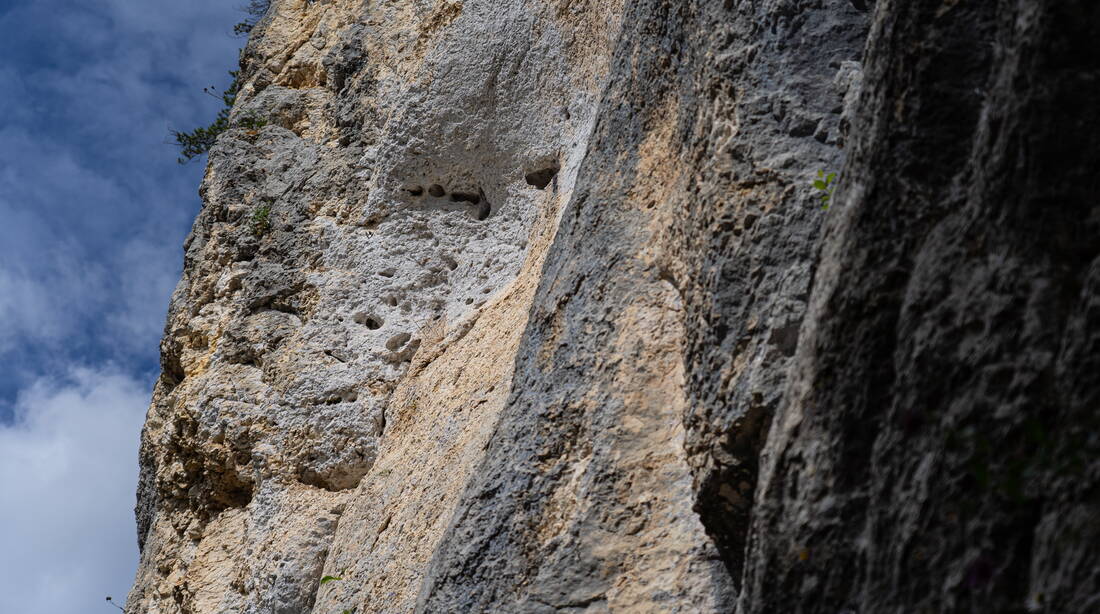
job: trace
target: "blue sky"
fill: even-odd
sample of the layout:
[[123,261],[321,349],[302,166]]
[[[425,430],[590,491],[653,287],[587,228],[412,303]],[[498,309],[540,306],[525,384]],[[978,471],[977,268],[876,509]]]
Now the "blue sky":
[[207,85],[225,86],[243,40],[231,35],[244,0],[0,0],[0,612],[69,614],[113,611],[102,599],[109,593],[121,601],[131,581],[137,556],[132,513],[139,431],[157,370],[158,343],[171,291],[179,277],[183,240],[200,205],[197,194],[203,164],[177,165],[175,148],[167,143],[169,128],[186,129],[211,121],[220,103],[201,91]]

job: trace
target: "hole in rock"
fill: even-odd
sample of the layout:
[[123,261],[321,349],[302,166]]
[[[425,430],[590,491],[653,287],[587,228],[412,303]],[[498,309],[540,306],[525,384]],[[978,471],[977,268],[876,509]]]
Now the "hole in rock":
[[[298,470],[298,481],[303,484],[331,492],[338,492],[354,488],[358,483],[361,474],[365,474],[367,469],[352,465],[342,472],[328,472],[322,473],[312,468],[303,467]],[[369,469],[370,463],[364,463]],[[317,459],[308,459],[312,462]]]
[[555,177],[560,170],[558,166],[554,165],[546,168],[530,172],[525,175],[525,179],[528,185],[534,186],[538,189],[545,189]]
[[406,188],[406,191],[413,196],[420,197],[424,192],[423,188],[419,186],[416,186],[411,188]]
[[390,338],[386,343],[387,349],[391,351],[397,351],[407,343],[411,339],[411,335],[408,333],[400,333]]
[[398,303],[397,297],[393,296],[389,296],[384,299],[384,302],[391,307],[396,307]]
[[445,191],[443,187],[438,184],[433,184],[428,188],[428,192],[432,197],[439,198],[443,197],[445,195]]
[[388,268],[377,273],[384,277],[388,278],[392,278],[396,272],[396,268]]
[[357,313],[352,319],[357,323],[365,326],[371,330],[377,330],[383,326],[384,322],[381,318],[365,313]]
[[462,192],[456,192],[451,194],[451,201],[456,203],[461,202],[467,202],[475,205],[481,203],[481,196],[477,194]]
[[251,502],[253,495],[251,487],[245,484],[238,484],[223,493],[216,494],[213,498],[211,509],[218,512],[233,508],[241,508],[246,506]]
[[490,217],[492,212],[490,204],[487,202],[482,202],[470,211],[471,216],[478,221],[483,221]]

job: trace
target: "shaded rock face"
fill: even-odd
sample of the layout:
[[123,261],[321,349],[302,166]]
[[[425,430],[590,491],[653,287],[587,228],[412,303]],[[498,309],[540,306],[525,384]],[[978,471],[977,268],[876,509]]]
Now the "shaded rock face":
[[853,143],[819,263],[811,303],[788,389],[765,446],[760,488],[750,539],[742,604],[744,611],[853,612],[1088,612],[1100,606],[1100,562],[1084,545],[1098,541],[1100,458],[1096,434],[1100,393],[1100,312],[1096,309],[1100,264],[1100,209],[1096,195],[1100,113],[1092,101],[1100,91],[1100,63],[1082,50],[1100,33],[1100,7],[1090,2],[880,3],[873,22]]
[[[142,559],[126,610],[132,613],[531,612],[1086,612],[1100,605],[1100,565],[1088,544],[1097,541],[1097,411],[1100,399],[1100,208],[1096,204],[1098,66],[1090,53],[1100,22],[1092,3],[793,0],[670,2],[655,0],[449,1],[275,0],[242,54],[242,88],[232,119],[264,118],[263,128],[230,128],[212,151],[201,190],[205,205],[185,246],[185,273],[172,299],[162,349],[162,369],[143,435],[137,515]],[[810,184],[819,170],[841,175],[827,210]]]

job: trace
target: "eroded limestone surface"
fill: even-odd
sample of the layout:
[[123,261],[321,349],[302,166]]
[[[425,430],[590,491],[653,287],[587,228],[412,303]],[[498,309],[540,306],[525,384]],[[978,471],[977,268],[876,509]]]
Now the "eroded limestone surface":
[[[157,614],[746,612],[1086,612],[1100,603],[1098,555],[1082,545],[1096,535],[1098,358],[1097,257],[1097,110],[1076,100],[1099,97],[1100,69],[1081,52],[1100,36],[1098,9],[1087,1],[623,0],[275,0],[242,54],[243,87],[231,119],[265,118],[261,129],[230,128],[210,153],[201,211],[185,247],[184,275],[173,296],[162,346],[162,368],[143,436],[137,520],[143,557],[126,611]],[[809,184],[819,170],[841,174],[828,210]]]
[[[163,345],[163,369],[143,437],[139,521],[143,561],[128,609],[134,612],[305,612],[313,606],[322,567],[335,565],[367,522],[381,521],[378,496],[392,480],[408,488],[412,469],[424,492],[394,494],[407,510],[384,504],[385,513],[397,516],[388,542],[412,574],[379,573],[386,560],[364,570],[389,591],[381,597],[397,611],[411,607],[423,569],[408,562],[429,555],[474,462],[462,448],[480,451],[508,391],[517,337],[523,331],[535,280],[586,149],[620,11],[614,3],[571,5],[480,2],[390,3],[275,1],[241,58],[244,85],[232,118],[263,117],[269,124],[259,129],[231,129],[214,147],[202,188],[204,207],[185,246],[185,274],[173,297]],[[432,439],[443,449],[438,454],[419,447]],[[254,220],[267,207],[269,229]]]

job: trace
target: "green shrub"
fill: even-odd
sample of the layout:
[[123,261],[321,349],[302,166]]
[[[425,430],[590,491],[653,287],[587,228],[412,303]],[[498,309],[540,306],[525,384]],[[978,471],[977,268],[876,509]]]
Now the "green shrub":
[[[177,159],[180,164],[184,164],[192,159],[208,152],[215,142],[218,136],[229,128],[229,115],[240,88],[239,71],[229,71],[233,79],[229,86],[220,96],[224,106],[218,113],[214,121],[209,126],[201,127],[189,132],[170,131],[177,145],[181,148],[181,157]],[[204,88],[204,92],[216,97],[211,88]]]
[[233,30],[235,35],[244,35],[249,34],[258,22],[264,15],[270,6],[270,0],[250,0],[249,4],[241,9],[249,16],[234,26]]
[[267,120],[253,115],[249,115],[238,120],[238,121],[234,127],[237,127],[252,131],[258,130],[268,124]]
[[823,205],[822,209],[828,209],[830,200],[835,189],[837,174],[833,172],[826,174],[823,170],[819,170],[817,174],[817,179],[812,183],[813,187],[819,191]]
[[[266,120],[251,116],[239,119],[235,125],[231,126],[229,122],[230,113],[240,88],[239,71],[229,71],[233,78],[229,87],[219,95],[214,92],[213,88],[204,88],[204,92],[221,99],[224,105],[210,125],[197,128],[188,132],[171,130],[170,134],[181,151],[181,157],[177,159],[180,164],[184,164],[195,158],[208,152],[214,145],[218,136],[231,127],[241,127],[250,130],[257,130],[267,124]],[[270,8],[271,0],[250,0],[241,10],[247,15],[246,19],[234,26],[234,33],[238,35],[249,34]]]
[[267,125],[267,120],[253,115],[240,118],[231,126],[229,119],[232,107],[240,90],[239,71],[230,71],[233,80],[226,90],[219,95],[213,93],[213,88],[204,88],[204,92],[221,99],[224,105],[210,125],[197,128],[189,132],[171,131],[171,135],[181,150],[181,157],[177,160],[180,164],[184,164],[197,157],[207,153],[214,145],[218,136],[230,128],[242,128],[254,131]]
[[250,219],[250,225],[252,233],[257,237],[261,237],[269,231],[271,227],[270,217],[271,211],[271,204],[263,204],[254,209]]

